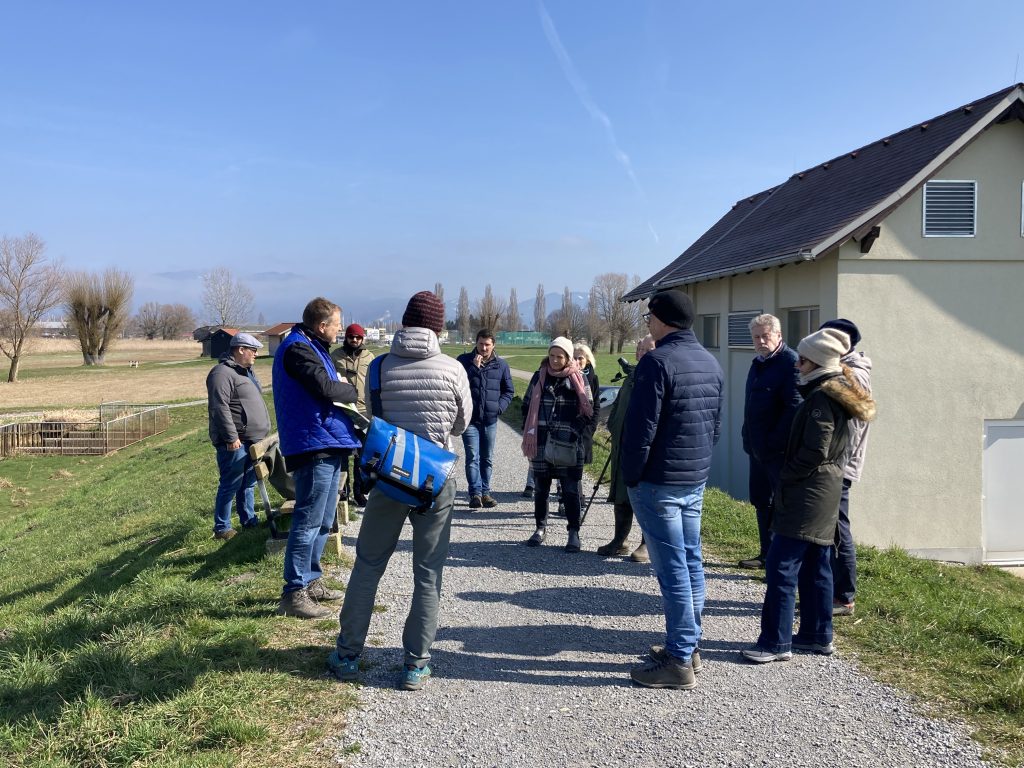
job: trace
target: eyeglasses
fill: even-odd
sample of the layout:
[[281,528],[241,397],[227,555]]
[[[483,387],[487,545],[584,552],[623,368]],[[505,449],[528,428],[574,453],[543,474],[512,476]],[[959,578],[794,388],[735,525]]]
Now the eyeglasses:
[[346,335],[346,338],[354,340],[362,340],[364,336],[356,335]]
[[648,322],[652,314],[651,312],[647,312],[642,314],[642,321],[646,323],[647,322]]

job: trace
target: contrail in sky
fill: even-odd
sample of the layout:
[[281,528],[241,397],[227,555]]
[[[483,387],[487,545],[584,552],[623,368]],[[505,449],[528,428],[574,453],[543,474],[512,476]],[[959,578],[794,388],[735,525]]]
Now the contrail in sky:
[[[552,19],[542,1],[538,4],[543,29],[548,42],[557,59],[565,76],[580,102],[594,120],[603,127],[615,158],[625,171],[646,208],[647,204],[647,197],[637,178],[628,154],[620,148],[610,118],[594,101],[584,80],[579,74],[561,41]],[[647,226],[656,243],[660,243],[660,238],[649,220]]]

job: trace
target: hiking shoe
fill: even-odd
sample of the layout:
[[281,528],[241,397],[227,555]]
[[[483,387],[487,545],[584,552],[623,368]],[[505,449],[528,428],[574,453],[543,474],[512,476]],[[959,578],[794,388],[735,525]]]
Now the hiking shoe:
[[227,541],[235,537],[238,533],[233,529],[229,528],[222,531],[218,531],[213,534],[214,539]]
[[822,644],[810,642],[806,642],[794,635],[792,639],[792,649],[800,651],[811,652],[817,654],[829,656],[833,654],[835,650],[833,642]]
[[526,541],[526,545],[532,547],[540,546],[545,540],[546,533],[544,528],[537,528],[534,534]]
[[640,545],[630,554],[629,559],[634,562],[641,563],[651,563],[646,544],[645,543]]
[[429,665],[421,667],[417,667],[410,665],[406,665],[404,675],[400,686],[403,690],[414,691],[421,689],[432,675],[432,671]]
[[[701,656],[698,648],[693,650],[691,660],[691,664],[694,674],[699,674],[703,669]],[[666,658],[669,655],[665,652],[664,645],[652,645],[649,651],[650,658],[657,660]]]
[[498,501],[488,494],[484,494],[481,499],[483,508],[493,508],[498,506]]
[[348,682],[354,681],[358,679],[360,669],[359,664],[359,659],[357,656],[345,657],[341,657],[336,650],[329,655],[327,662],[328,671],[338,680]]
[[477,509],[482,508],[483,504],[481,496],[477,495],[470,496],[469,508],[473,509]]
[[281,598],[277,611],[277,615],[288,616],[305,619],[319,619],[334,615],[335,611],[330,608],[320,606],[310,596],[307,589],[302,589],[284,593]]
[[763,569],[765,566],[765,558],[762,556],[755,557],[739,561],[739,567],[747,569]]
[[344,595],[343,591],[331,589],[325,585],[322,579],[316,579],[307,586],[307,590],[310,597],[317,602],[341,600]]
[[686,664],[666,653],[662,658],[655,659],[644,665],[631,669],[630,674],[632,681],[637,685],[650,688],[665,688],[681,690],[693,689],[696,685],[692,664]]
[[581,542],[579,532],[575,530],[569,530],[568,537],[565,547],[565,552],[570,553],[578,553],[581,549]]
[[526,486],[521,494],[522,498],[532,499],[534,496],[534,488],[531,486]]
[[597,547],[596,554],[603,556],[626,556],[630,555],[630,548],[624,543],[613,540],[607,544]]
[[855,609],[855,602],[845,603],[837,601],[833,601],[832,616],[850,616],[854,615]]
[[742,650],[741,654],[744,659],[757,664],[761,664],[778,661],[790,661],[793,654],[789,651],[775,653],[763,649],[756,645]]

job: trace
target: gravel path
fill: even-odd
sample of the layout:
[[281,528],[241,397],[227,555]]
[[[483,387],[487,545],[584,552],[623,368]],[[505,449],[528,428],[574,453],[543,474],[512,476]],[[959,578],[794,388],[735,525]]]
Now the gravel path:
[[[395,690],[401,667],[401,633],[411,591],[409,526],[384,578],[376,601],[386,608],[373,617],[358,708],[336,745],[338,763],[353,766],[523,766],[537,768],[623,764],[631,768],[685,766],[986,766],[963,726],[921,717],[908,699],[860,674],[839,648],[835,657],[796,655],[792,662],[755,666],[740,661],[738,650],[756,639],[763,588],[759,583],[723,569],[709,569],[702,653],[705,668],[692,692],[633,688],[627,674],[645,648],[663,640],[663,619],[657,584],[649,566],[594,555],[594,548],[611,538],[611,506],[596,500],[583,528],[584,553],[564,554],[565,533],[559,517],[550,522],[548,544],[535,550],[521,545],[533,530],[532,502],[519,498],[526,467],[515,431],[500,423],[494,481],[499,508],[471,512],[466,505],[463,475],[453,523],[450,557],[445,571],[441,618],[432,664],[436,675],[421,692]],[[346,530],[346,546],[353,547],[356,525]],[[588,498],[594,482],[584,480]]]

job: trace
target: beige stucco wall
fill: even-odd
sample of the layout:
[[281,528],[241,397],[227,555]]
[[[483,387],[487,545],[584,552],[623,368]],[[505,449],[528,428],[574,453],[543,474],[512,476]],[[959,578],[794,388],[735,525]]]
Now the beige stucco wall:
[[837,314],[856,320],[864,337],[861,347],[874,361],[873,383],[880,414],[872,429],[864,478],[853,490],[851,508],[855,538],[876,545],[896,544],[923,556],[976,562],[982,560],[982,435],[984,420],[1024,417],[1024,240],[1021,236],[1021,184],[1024,179],[1024,125],[1018,122],[991,128],[933,178],[978,180],[978,227],[974,238],[924,238],[921,233],[922,193],[914,193],[882,223],[880,236],[867,256],[852,242],[839,250]]

